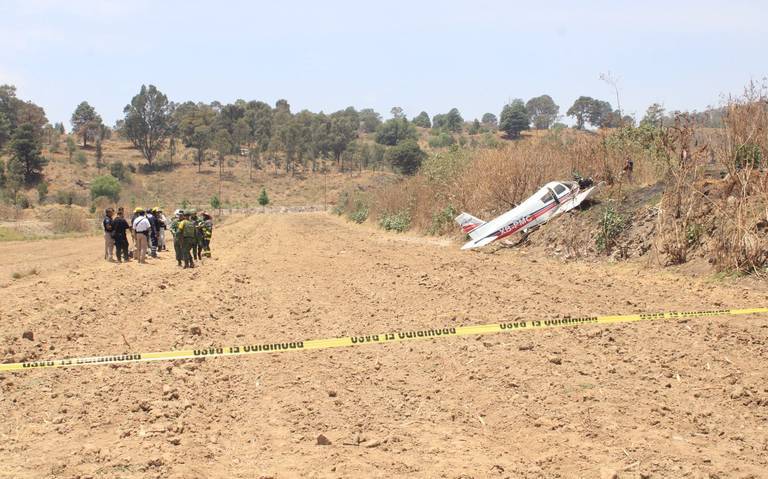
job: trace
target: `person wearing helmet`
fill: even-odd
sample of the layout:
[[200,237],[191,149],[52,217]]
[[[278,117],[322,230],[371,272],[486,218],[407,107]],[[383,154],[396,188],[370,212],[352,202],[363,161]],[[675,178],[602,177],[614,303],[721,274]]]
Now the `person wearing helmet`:
[[147,218],[143,209],[139,208],[136,213],[136,217],[133,221],[133,227],[136,237],[136,243],[137,257],[140,264],[145,264],[149,239],[152,227],[148,218]]
[[183,210],[178,209],[174,212],[174,216],[170,224],[170,230],[173,237],[173,242],[176,261],[178,266],[182,266],[183,255],[182,248],[182,238],[179,231],[179,224],[183,218]]

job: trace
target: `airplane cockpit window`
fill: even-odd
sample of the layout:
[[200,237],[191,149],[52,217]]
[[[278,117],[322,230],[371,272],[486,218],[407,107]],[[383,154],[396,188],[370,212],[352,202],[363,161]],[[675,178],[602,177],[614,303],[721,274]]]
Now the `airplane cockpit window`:
[[550,202],[554,200],[554,197],[550,189],[544,196],[542,196],[540,200],[545,204]]
[[563,184],[559,184],[555,186],[554,190],[557,195],[557,196],[561,196],[566,190],[565,186],[561,185]]

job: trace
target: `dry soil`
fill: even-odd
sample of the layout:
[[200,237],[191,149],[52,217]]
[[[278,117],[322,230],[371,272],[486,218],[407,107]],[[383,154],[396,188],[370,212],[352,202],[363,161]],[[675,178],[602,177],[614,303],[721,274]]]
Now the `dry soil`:
[[[605,477],[766,477],[768,466],[768,384],[766,380],[768,316],[693,319],[551,330],[231,358],[28,371],[0,375],[0,478],[83,478],[426,477],[430,478]],[[641,264],[568,263],[533,252],[505,249],[491,253],[459,251],[459,244],[373,230],[321,213],[243,216],[214,231],[213,258],[194,270],[178,269],[170,252],[146,265],[105,263],[100,238],[77,238],[0,244],[1,360],[11,361],[354,335],[385,331],[579,315],[768,305],[768,287],[755,281],[690,277]]]

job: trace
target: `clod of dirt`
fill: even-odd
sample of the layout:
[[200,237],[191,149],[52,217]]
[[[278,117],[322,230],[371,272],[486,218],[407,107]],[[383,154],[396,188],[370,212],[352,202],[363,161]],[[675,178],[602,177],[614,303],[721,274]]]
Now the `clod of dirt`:
[[337,392],[333,390],[329,390],[328,392],[328,396],[333,398],[337,396]]
[[533,345],[532,343],[526,343],[518,346],[518,349],[521,351],[527,351],[532,350],[534,346]]
[[742,397],[746,395],[747,394],[745,390],[742,386],[737,386],[731,391],[730,395],[730,399],[737,399]]
[[32,341],[34,340],[34,337],[33,332],[28,330],[29,331],[24,331],[22,335],[22,338]]
[[190,334],[197,336],[200,336],[202,333],[202,331],[200,327],[198,326],[191,326],[189,330]]
[[553,355],[548,358],[549,362],[554,364],[559,365],[562,363],[562,360],[560,356]]
[[323,434],[319,434],[317,438],[316,443],[318,445],[331,445],[331,441],[325,436]]

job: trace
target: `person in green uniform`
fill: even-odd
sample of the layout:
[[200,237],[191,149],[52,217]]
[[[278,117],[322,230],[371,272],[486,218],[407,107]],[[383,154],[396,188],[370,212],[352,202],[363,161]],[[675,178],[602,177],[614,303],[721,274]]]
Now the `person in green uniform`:
[[192,249],[194,248],[196,241],[196,223],[190,219],[191,215],[185,212],[183,219],[178,225],[178,229],[182,239],[181,245],[184,259],[184,268],[194,268],[194,262],[192,258]]
[[212,235],[213,225],[212,218],[210,214],[203,212],[202,215],[202,222],[203,244],[203,255],[210,259],[211,256],[210,243]]
[[184,258],[182,248],[182,238],[179,231],[179,224],[183,217],[183,210],[178,209],[175,213],[173,218],[169,226],[171,232],[173,237],[173,241],[175,256],[178,266],[182,266],[182,262]]

